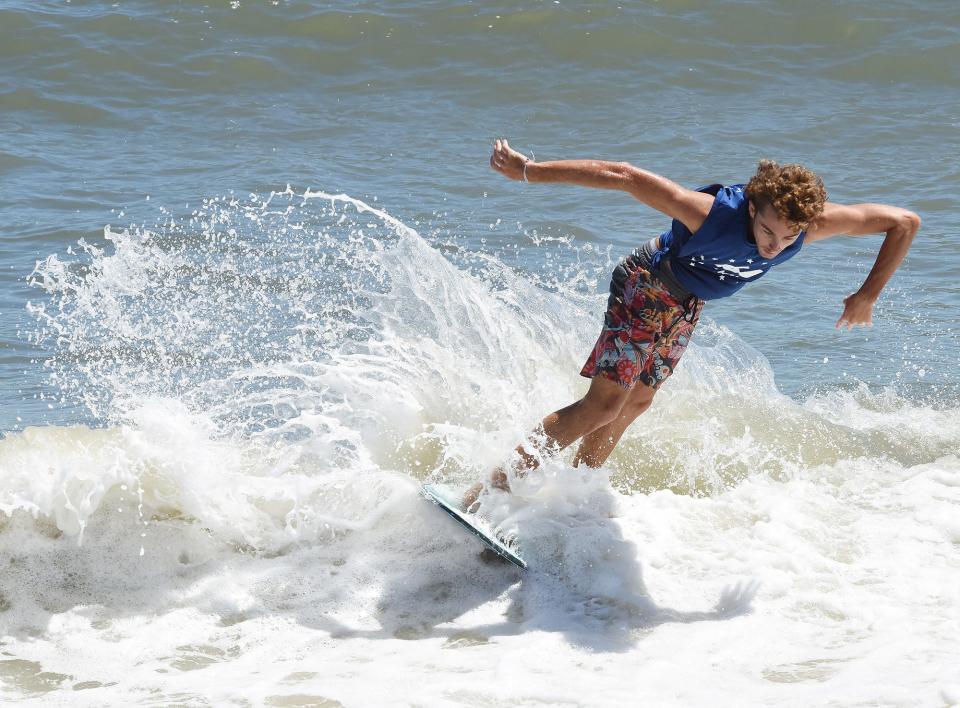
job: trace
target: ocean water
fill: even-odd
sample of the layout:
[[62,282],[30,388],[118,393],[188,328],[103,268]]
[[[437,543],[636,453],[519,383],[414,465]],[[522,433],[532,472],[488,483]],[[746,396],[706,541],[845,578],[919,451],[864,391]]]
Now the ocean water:
[[[960,704],[960,294],[955,208],[960,179],[960,15],[952,1],[531,3],[191,2],[176,3],[7,2],[0,5],[0,432],[0,700],[26,705],[511,706],[731,705],[942,706]],[[486,163],[494,137],[540,159],[587,157],[630,161],[691,186],[746,181],[760,158],[803,162],[820,173],[834,202],[886,202],[918,212],[924,225],[876,308],[874,328],[836,331],[843,297],[860,286],[882,237],[839,238],[816,244],[729,300],[710,303],[678,371],[601,470],[574,469],[569,450],[482,507],[491,524],[520,541],[528,572],[495,561],[417,494],[421,480],[459,488],[487,474],[544,414],[576,400],[588,386],[578,373],[600,328],[610,270],[622,255],[665,228],[667,219],[623,194],[506,181]]]

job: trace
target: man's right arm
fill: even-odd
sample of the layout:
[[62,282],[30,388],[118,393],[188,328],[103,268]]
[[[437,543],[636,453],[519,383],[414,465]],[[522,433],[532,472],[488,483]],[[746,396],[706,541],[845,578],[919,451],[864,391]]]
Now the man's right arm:
[[509,147],[506,140],[498,139],[495,143],[491,161],[491,167],[512,179],[525,179],[530,182],[561,183],[604,189],[614,189],[627,192],[643,203],[683,223],[691,232],[695,232],[707,217],[714,201],[711,195],[687,189],[664,177],[623,162],[615,162],[596,160],[564,160],[544,162],[535,162]]

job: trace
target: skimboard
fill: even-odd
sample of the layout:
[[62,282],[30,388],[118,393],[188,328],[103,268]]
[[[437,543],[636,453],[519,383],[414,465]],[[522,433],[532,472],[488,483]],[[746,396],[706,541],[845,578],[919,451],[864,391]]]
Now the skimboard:
[[527,569],[527,564],[517,552],[498,539],[495,534],[484,529],[479,524],[479,519],[473,514],[467,514],[461,511],[458,503],[450,499],[436,485],[425,484],[421,486],[421,493],[428,499],[433,502],[471,533],[475,535],[485,546],[506,560],[523,569]]

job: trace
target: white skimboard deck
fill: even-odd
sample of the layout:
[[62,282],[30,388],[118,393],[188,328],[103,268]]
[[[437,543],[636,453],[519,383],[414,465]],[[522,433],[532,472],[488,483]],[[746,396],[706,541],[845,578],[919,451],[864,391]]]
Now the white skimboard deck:
[[432,484],[425,484],[421,486],[421,491],[426,498],[433,502],[466,529],[477,537],[488,548],[498,555],[522,569],[527,569],[527,564],[519,554],[516,549],[509,546],[499,539],[496,534],[482,527],[482,521],[474,514],[468,514],[461,511],[458,503],[447,496],[442,489]]

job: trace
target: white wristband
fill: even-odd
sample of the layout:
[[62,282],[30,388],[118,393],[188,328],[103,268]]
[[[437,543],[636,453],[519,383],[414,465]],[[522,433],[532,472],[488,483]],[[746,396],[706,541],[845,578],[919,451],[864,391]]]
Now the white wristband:
[[523,168],[523,181],[529,183],[529,180],[527,176],[527,165],[529,164],[530,160],[526,160],[524,163]]

